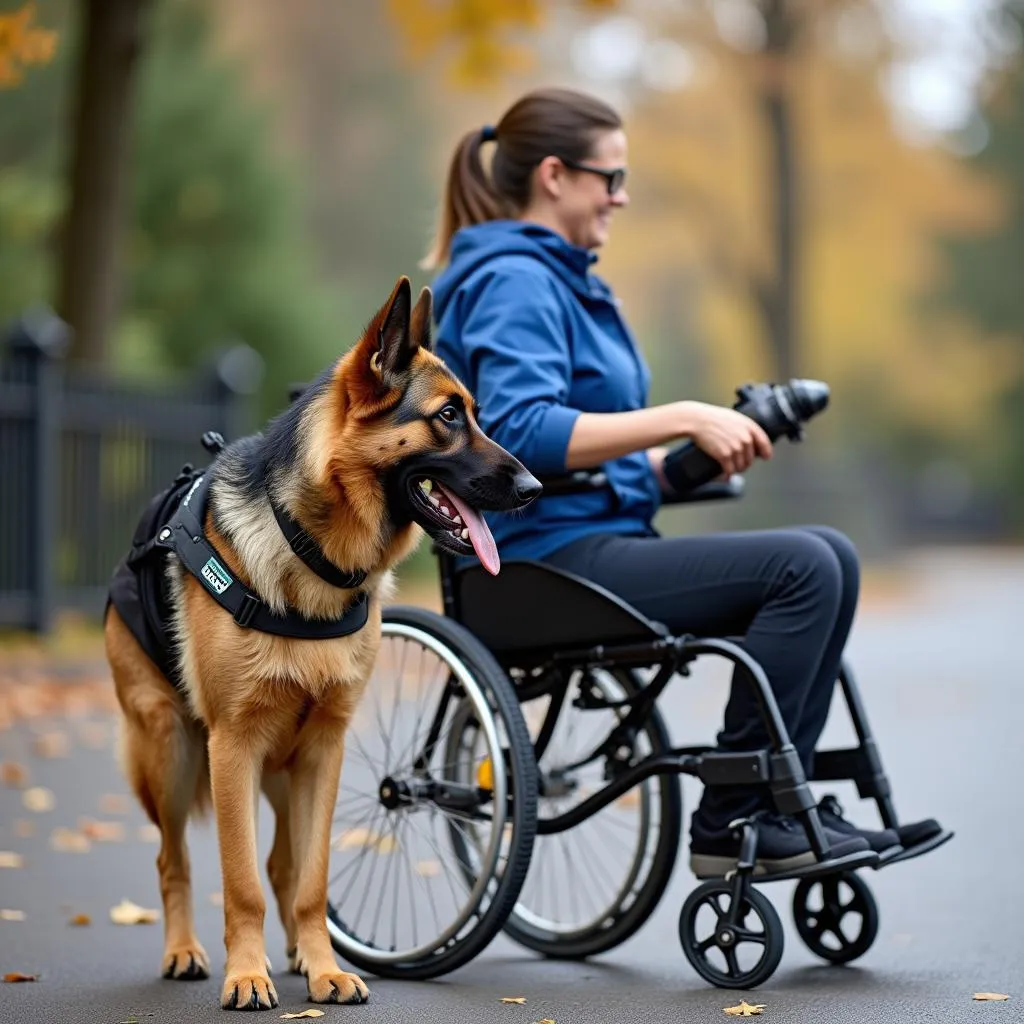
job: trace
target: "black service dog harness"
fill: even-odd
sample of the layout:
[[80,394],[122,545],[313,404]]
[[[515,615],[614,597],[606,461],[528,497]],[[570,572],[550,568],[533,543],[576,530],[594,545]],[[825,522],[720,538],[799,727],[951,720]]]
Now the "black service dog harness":
[[[108,592],[108,607],[113,604],[145,652],[169,680],[180,687],[181,680],[173,647],[170,583],[167,570],[169,558],[174,557],[204,585],[211,597],[230,613],[238,627],[296,639],[330,639],[352,634],[364,626],[368,617],[368,595],[363,591],[339,620],[308,619],[292,608],[279,615],[231,573],[223,559],[204,535],[202,526],[211,480],[209,469],[197,471],[187,464],[169,488],[152,498],[136,528],[131,549],[115,571]],[[275,513],[293,549],[303,546],[300,556],[309,564],[309,545],[319,546],[275,505]],[[356,587],[366,576],[360,571],[344,576],[333,566],[335,577],[328,582],[342,581]]]

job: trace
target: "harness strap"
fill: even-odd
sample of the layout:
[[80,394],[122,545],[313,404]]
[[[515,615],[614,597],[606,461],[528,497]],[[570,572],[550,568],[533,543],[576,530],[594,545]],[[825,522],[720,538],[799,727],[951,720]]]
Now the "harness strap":
[[364,627],[368,618],[368,595],[364,592],[359,594],[354,604],[338,620],[313,620],[305,618],[291,607],[282,615],[277,614],[257,595],[232,575],[223,563],[222,557],[204,536],[202,523],[210,485],[209,474],[198,477],[167,524],[159,530],[154,544],[173,550],[186,568],[203,584],[214,600],[229,612],[240,627],[297,639],[328,639],[349,635]]
[[278,524],[294,554],[304,562],[308,568],[326,582],[338,588],[351,589],[359,586],[365,581],[367,574],[366,570],[343,571],[327,558],[316,539],[306,532],[284,507],[278,504],[268,492],[268,498]]

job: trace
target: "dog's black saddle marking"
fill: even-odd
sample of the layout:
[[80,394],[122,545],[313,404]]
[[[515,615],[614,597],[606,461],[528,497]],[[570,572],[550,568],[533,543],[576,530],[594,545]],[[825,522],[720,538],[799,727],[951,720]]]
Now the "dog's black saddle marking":
[[217,602],[230,613],[239,627],[296,639],[330,639],[349,635],[361,629],[368,620],[368,594],[362,593],[339,620],[309,620],[290,607],[283,615],[276,614],[262,599],[231,574],[222,557],[204,535],[202,525],[211,480],[209,473],[186,465],[170,487],[151,500],[137,526],[129,553],[116,569],[109,588],[108,603],[116,608],[141,646],[166,677],[179,686],[181,681],[173,648],[170,592],[167,571],[168,559],[176,556]]

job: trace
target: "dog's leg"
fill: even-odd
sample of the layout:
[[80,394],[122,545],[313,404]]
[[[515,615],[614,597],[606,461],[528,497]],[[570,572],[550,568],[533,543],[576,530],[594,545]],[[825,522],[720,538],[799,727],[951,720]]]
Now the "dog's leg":
[[226,1009],[268,1009],[278,1006],[277,994],[268,974],[263,929],[266,905],[258,868],[255,805],[264,752],[254,742],[257,734],[219,725],[211,730],[209,742],[210,769],[222,868],[225,920],[226,976],[221,996],[221,1006]]
[[189,856],[185,836],[188,816],[194,802],[203,765],[203,734],[189,719],[180,696],[149,661],[115,610],[110,611],[106,626],[107,650],[118,698],[123,711],[121,755],[125,774],[148,816],[160,830],[161,844],[157,864],[164,911],[165,937],[161,972],[166,979],[193,980],[209,978],[209,957],[194,932]]
[[335,960],[326,926],[327,882],[330,833],[343,757],[345,722],[329,716],[319,716],[315,716],[306,724],[304,741],[290,769],[293,847],[298,874],[294,913],[297,929],[296,969],[307,977],[309,1000],[320,1003],[363,1003],[369,998],[368,988],[358,976],[342,971]]
[[296,947],[296,928],[293,908],[296,888],[296,874],[291,839],[290,821],[289,778],[284,772],[264,775],[262,788],[275,814],[275,831],[273,844],[267,863],[268,876],[277,901],[280,919],[286,935],[286,953],[291,971],[296,971],[295,959]]

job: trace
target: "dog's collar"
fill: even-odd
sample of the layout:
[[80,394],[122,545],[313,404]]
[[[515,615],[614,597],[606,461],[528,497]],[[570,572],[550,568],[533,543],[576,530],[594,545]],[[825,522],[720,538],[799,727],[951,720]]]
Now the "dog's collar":
[[283,506],[274,500],[268,491],[268,498],[278,524],[292,551],[313,572],[327,583],[342,589],[351,589],[359,586],[366,580],[367,572],[361,569],[350,572],[343,571],[327,558],[316,539],[302,528]]
[[240,627],[296,639],[327,639],[345,636],[359,631],[368,621],[368,593],[362,592],[340,618],[332,620],[307,619],[293,608],[287,608],[283,614],[278,614],[258,596],[233,575],[224,563],[224,559],[204,535],[202,523],[210,485],[210,477],[207,473],[197,477],[167,524],[160,529],[157,536],[157,545],[173,550],[186,569],[200,581],[214,600],[229,612]]

